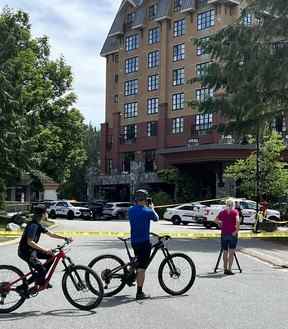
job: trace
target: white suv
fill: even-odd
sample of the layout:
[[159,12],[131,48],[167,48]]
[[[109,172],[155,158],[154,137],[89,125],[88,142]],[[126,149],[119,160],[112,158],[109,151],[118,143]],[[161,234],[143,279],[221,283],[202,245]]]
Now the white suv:
[[86,218],[91,218],[92,214],[91,210],[89,208],[77,206],[77,205],[76,201],[75,203],[69,201],[63,200],[64,201],[59,201],[52,205],[47,211],[50,218],[63,217],[65,217],[72,220],[74,218],[81,218],[79,217]]
[[207,211],[208,207],[204,205],[196,203],[186,203],[188,204],[184,204],[171,208],[167,208],[163,216],[165,220],[170,221],[175,225],[180,225],[181,223],[185,225],[189,223],[202,223],[203,219],[207,216]]
[[132,205],[131,203],[127,202],[109,202],[104,205],[102,214],[104,218],[110,219],[113,218],[122,219],[126,219],[127,217],[129,207],[133,206]]
[[[240,203],[241,211],[242,213],[241,224],[245,224],[252,225],[255,223],[256,211],[256,202],[251,200],[243,199],[231,198],[234,202],[236,201]],[[214,221],[221,210],[225,208],[224,204],[220,205],[212,205],[209,207],[207,217],[204,219],[203,224],[206,228],[211,228],[212,226],[217,227],[218,227],[216,223],[214,223]],[[267,210],[267,215],[268,219],[276,220],[280,220],[280,212],[276,210],[268,209]]]

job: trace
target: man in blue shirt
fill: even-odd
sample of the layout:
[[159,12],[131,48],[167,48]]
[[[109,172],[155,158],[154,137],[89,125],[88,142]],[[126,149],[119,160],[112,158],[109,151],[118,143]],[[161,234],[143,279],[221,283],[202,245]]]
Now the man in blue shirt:
[[128,212],[128,216],[130,224],[131,232],[131,243],[134,250],[134,253],[138,260],[137,263],[137,290],[136,299],[144,299],[148,297],[142,290],[145,278],[145,270],[149,264],[149,260],[151,252],[150,233],[150,222],[159,220],[159,215],[155,212],[153,204],[148,197],[148,192],[145,190],[137,190],[135,194],[135,205],[130,208]]

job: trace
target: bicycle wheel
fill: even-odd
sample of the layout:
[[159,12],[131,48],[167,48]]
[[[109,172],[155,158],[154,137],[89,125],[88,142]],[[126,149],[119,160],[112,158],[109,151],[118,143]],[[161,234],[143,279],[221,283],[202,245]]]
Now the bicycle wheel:
[[[90,268],[86,266],[78,265],[69,268],[65,272],[63,276],[62,283],[62,287],[65,298],[75,307],[82,310],[90,310],[95,308],[99,305],[103,298],[103,286],[101,280],[95,272]],[[93,286],[93,290],[91,289],[91,285]],[[86,279],[89,278],[89,280]]]
[[125,287],[124,274],[125,273],[124,268],[121,268],[113,274],[112,270],[125,265],[124,261],[120,258],[114,255],[102,255],[95,258],[90,262],[88,266],[94,270],[95,272],[100,274],[104,287],[104,297],[110,297],[118,293]]
[[194,263],[190,257],[184,254],[180,253],[176,253],[169,256],[171,257],[164,259],[161,263],[158,272],[158,277],[161,288],[166,292],[171,295],[181,295],[187,292],[192,286],[195,280],[196,274],[196,269]]
[[[13,266],[7,265],[0,265],[0,313],[9,313],[15,310],[21,306],[24,302],[26,298],[22,294],[22,297],[16,290],[17,287],[25,283],[25,279],[23,279],[24,275],[19,269]],[[13,284],[16,280],[17,282]]]

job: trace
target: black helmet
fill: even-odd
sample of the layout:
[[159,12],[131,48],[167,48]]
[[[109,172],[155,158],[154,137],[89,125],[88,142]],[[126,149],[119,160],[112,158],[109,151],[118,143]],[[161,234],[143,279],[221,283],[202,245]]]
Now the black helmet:
[[135,192],[135,196],[134,197],[135,201],[146,201],[149,196],[149,195],[148,191],[143,189],[140,189]]
[[37,206],[33,208],[33,213],[36,215],[42,215],[46,213],[47,211],[46,206],[44,205],[37,205]]

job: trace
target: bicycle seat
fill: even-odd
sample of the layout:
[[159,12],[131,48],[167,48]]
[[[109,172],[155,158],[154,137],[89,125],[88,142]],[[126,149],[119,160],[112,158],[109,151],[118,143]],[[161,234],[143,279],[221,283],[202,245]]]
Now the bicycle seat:
[[129,238],[124,238],[118,237],[119,240],[125,242],[129,240],[130,240],[130,236]]

